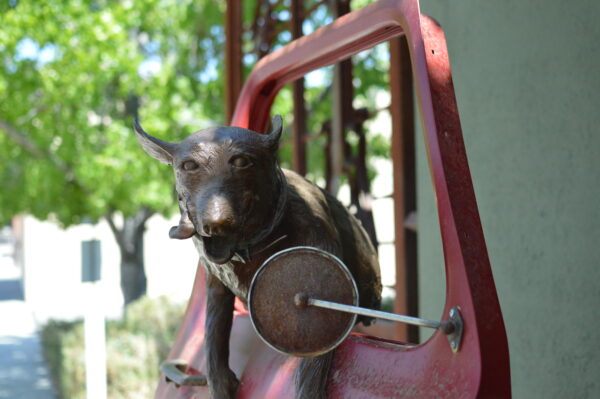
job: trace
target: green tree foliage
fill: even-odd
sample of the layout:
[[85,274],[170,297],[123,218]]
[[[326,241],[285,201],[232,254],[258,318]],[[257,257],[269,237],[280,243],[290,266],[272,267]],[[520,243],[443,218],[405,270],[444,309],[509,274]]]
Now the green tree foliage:
[[[0,223],[4,223],[17,213],[29,213],[40,219],[53,219],[66,226],[85,220],[108,219],[121,250],[121,281],[126,305],[146,292],[146,281],[143,262],[143,233],[146,220],[154,213],[169,214],[177,209],[174,200],[172,171],[143,154],[132,132],[132,120],[138,115],[148,130],[168,140],[179,140],[200,128],[223,123],[222,89],[223,85],[222,59],[224,3],[207,0],[183,0],[175,2],[166,0],[95,1],[59,0],[48,2],[14,0],[2,3],[0,17],[0,132],[0,178],[3,186],[0,198]],[[123,216],[121,226],[115,219],[116,213]]]
[[166,139],[178,140],[201,127],[223,122],[221,56],[223,35],[221,2],[190,0],[176,2],[156,0],[134,1],[83,1],[69,0],[45,2],[14,0],[0,12],[0,126],[7,134],[0,134],[0,178],[3,183],[3,194],[0,198],[0,219],[5,221],[18,212],[27,212],[43,220],[52,214],[65,226],[78,222],[85,217],[96,221],[112,210],[131,217],[143,206],[161,214],[175,210],[171,173],[167,168],[142,155],[132,132],[132,121],[138,110],[146,128]]

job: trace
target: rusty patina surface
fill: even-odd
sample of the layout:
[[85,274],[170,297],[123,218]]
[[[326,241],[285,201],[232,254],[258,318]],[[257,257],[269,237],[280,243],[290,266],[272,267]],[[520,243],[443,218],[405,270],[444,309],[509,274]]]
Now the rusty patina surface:
[[327,352],[339,344],[348,335],[357,318],[350,314],[298,304],[294,301],[298,295],[358,306],[358,293],[350,273],[340,261],[326,252],[313,248],[297,248],[276,254],[265,262],[254,278],[249,298],[249,312],[254,325],[261,337],[270,345],[281,352],[298,356],[316,356]]

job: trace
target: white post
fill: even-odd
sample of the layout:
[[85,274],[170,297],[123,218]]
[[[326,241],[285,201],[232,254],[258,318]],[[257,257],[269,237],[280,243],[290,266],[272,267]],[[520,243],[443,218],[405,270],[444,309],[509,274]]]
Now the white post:
[[85,283],[87,295],[87,304],[84,319],[85,353],[86,373],[86,385],[87,399],[107,399],[106,348],[105,317],[102,301],[101,288],[101,283]]

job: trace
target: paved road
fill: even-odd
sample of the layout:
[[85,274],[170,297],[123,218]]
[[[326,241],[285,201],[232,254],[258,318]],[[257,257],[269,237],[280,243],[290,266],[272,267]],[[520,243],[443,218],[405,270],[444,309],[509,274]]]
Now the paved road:
[[36,330],[36,326],[30,310],[24,301],[19,281],[15,272],[14,266],[4,257],[0,261],[0,399],[55,399],[48,370],[43,360],[40,343]]

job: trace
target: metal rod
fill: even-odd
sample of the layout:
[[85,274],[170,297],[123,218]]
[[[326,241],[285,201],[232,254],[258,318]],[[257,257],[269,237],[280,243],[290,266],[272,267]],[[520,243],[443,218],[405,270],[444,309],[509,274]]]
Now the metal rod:
[[[412,69],[409,47],[406,35],[392,39],[389,43],[390,59],[389,78],[391,100],[390,111],[392,123],[391,154],[393,165],[393,193],[395,240],[396,278],[396,294],[394,302],[394,312],[410,315],[418,315],[418,292],[417,247],[418,235],[416,231],[407,228],[408,215],[416,211],[416,187],[414,109]],[[415,343],[419,342],[419,333],[416,327],[396,325],[396,339],[401,341]]]
[[307,305],[361,315],[398,322],[429,328],[438,329],[446,334],[451,333],[454,329],[453,323],[448,321],[444,322],[440,322],[414,317],[401,315],[380,311],[369,309],[322,300],[310,298],[308,298]]
[[242,53],[242,3],[236,0],[227,0],[225,16],[225,91],[226,123],[230,123],[241,89],[243,80]]
[[[305,91],[304,78],[302,77],[293,82],[293,114],[294,118],[292,127],[293,143],[292,163],[294,171],[305,177],[307,171],[306,148],[307,124],[307,114],[304,96]],[[304,19],[304,8],[302,0],[291,0],[291,27],[293,39],[297,39],[303,36],[302,26]]]

